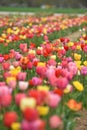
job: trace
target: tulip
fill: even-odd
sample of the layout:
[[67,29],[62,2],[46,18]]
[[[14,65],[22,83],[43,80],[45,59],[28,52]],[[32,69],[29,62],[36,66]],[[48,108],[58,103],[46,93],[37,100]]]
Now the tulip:
[[68,82],[67,78],[61,77],[60,76],[57,80],[57,87],[61,89],[65,89],[68,84]]
[[49,91],[49,87],[44,85],[45,86],[37,86],[37,90],[47,92]]
[[1,86],[0,87],[0,96],[6,95],[7,94],[11,94],[11,89],[7,88],[9,87],[5,85]]
[[37,106],[37,110],[39,114],[39,115],[44,116],[46,116],[47,115],[49,111],[49,107],[47,106]]
[[12,100],[12,96],[9,94],[7,94],[0,97],[0,102],[1,106],[6,107],[7,107],[11,104]]
[[87,66],[83,66],[81,69],[81,74],[83,75],[87,75]]
[[9,70],[10,64],[11,63],[5,62],[2,64],[3,69],[5,70]]
[[49,123],[51,128],[56,129],[60,126],[62,122],[60,118],[56,115],[54,115],[50,117]]
[[27,76],[26,72],[19,72],[17,75],[17,79],[21,81],[24,81],[26,78],[26,74]]
[[32,80],[33,86],[41,85],[42,83],[42,79],[37,77],[33,77]]
[[79,103],[73,99],[70,99],[66,105],[72,110],[74,111],[78,111],[82,109],[82,103],[80,101]]
[[31,130],[29,127],[29,122],[25,120],[23,120],[21,126],[21,130]]
[[30,61],[27,65],[28,70],[29,69],[32,69],[33,67],[33,63],[31,62]]
[[12,130],[20,130],[21,128],[21,127],[20,123],[16,122],[14,122],[13,124],[12,122],[11,129]]
[[46,91],[40,90],[42,91],[33,90],[29,90],[29,94],[28,92],[29,97],[33,97],[36,101],[37,105],[42,105],[45,101],[45,99],[47,95]]
[[15,101],[17,105],[20,105],[21,100],[26,97],[26,94],[24,93],[17,93],[15,96]]
[[48,98],[47,96],[46,101],[47,105],[48,105],[53,108],[56,108],[60,102],[61,101],[61,97],[60,96],[56,94],[50,94],[52,93],[48,94]]
[[18,88],[22,91],[26,90],[28,87],[28,82],[26,81],[19,81],[18,86]]
[[23,111],[23,115],[26,120],[30,121],[34,121],[38,118],[38,114],[37,110],[31,108],[27,108]]
[[16,89],[16,84],[17,84],[16,80],[11,80],[8,82],[8,86],[13,89]]
[[4,115],[3,121],[5,126],[8,127],[9,127],[15,122],[16,122],[18,117],[16,112],[12,111],[10,112],[6,112]]
[[83,85],[78,81],[73,81],[73,84],[75,88],[79,91],[83,91],[84,89]]
[[4,57],[1,57],[0,55],[0,62],[1,64],[4,60]]
[[20,107],[21,111],[24,111],[27,107],[34,108],[35,108],[36,104],[36,100],[34,98],[30,98],[26,97],[22,99],[21,99],[20,103]]

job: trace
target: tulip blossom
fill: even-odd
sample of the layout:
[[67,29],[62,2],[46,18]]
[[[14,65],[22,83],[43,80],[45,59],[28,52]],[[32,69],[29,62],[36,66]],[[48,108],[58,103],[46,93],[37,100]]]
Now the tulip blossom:
[[28,87],[28,82],[26,81],[19,81],[18,86],[18,88],[22,91],[26,90]]
[[36,121],[34,120],[38,119],[38,113],[36,109],[28,108],[27,108],[23,111],[23,115],[26,120],[31,121]]
[[32,82],[33,86],[37,86],[42,84],[42,79],[37,77],[33,77],[32,80]]
[[26,74],[27,76],[26,72],[19,72],[17,75],[17,79],[21,81],[24,81],[26,78]]
[[7,95],[0,96],[0,105],[3,107],[8,107],[10,104],[11,106],[12,98],[11,94],[5,94]]
[[33,98],[31,98],[25,97],[21,99],[20,103],[20,107],[21,111],[24,111],[27,107],[34,108],[35,108],[36,104],[36,100]]
[[60,118],[61,117],[56,116],[58,115],[54,115],[50,117],[49,123],[51,128],[56,129],[62,124],[62,122]]
[[73,99],[70,99],[66,105],[72,110],[74,111],[78,111],[82,109],[82,103],[80,101],[79,103]]
[[47,106],[37,106],[37,110],[39,114],[39,115],[44,116],[46,116],[47,115],[49,111],[49,107]]
[[6,127],[10,127],[14,122],[16,122],[18,117],[16,112],[12,111],[13,112],[6,112],[4,115],[4,119],[3,120],[4,124]]
[[20,130],[21,128],[21,124],[18,122],[14,122],[13,124],[12,122],[11,129],[14,130]]
[[79,91],[83,91],[84,89],[83,85],[78,81],[73,81],[73,84],[75,88]]
[[21,100],[26,97],[26,94],[24,93],[19,93],[15,95],[15,103],[18,105],[20,105]]
[[87,66],[83,66],[81,69],[81,74],[85,76],[86,74],[87,76]]
[[46,101],[47,105],[48,105],[53,108],[56,108],[60,102],[61,101],[61,97],[59,95],[55,94],[53,94],[49,93],[46,99]]
[[6,62],[5,61],[2,65],[2,66],[4,70],[8,70],[10,66],[10,63]]

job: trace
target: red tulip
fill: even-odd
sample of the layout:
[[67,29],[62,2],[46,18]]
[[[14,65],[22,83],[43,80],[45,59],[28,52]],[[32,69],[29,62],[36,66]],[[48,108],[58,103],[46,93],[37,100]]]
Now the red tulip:
[[4,124],[6,127],[10,127],[12,124],[12,123],[16,122],[18,117],[17,118],[17,113],[13,111],[11,112],[6,112],[4,115],[4,119],[3,120]]

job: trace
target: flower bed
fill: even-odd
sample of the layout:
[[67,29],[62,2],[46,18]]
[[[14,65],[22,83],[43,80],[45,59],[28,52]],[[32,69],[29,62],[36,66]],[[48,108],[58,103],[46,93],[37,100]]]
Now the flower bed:
[[[67,24],[67,28],[70,26],[69,22],[76,26],[77,25],[83,23],[87,19],[84,16],[79,22],[79,18],[73,19],[64,18],[64,21],[62,16],[57,20],[58,17],[52,17],[44,18],[45,21],[42,20],[40,24],[39,21],[41,18],[32,18],[32,22],[34,19],[34,23],[32,23],[31,27],[24,28],[24,23],[28,22],[28,18],[23,21],[20,19],[16,19],[13,23],[10,28],[11,29],[7,28],[1,36],[3,37],[5,42],[1,42],[1,47],[3,43],[5,49],[9,45],[9,54],[1,53],[0,56],[0,129],[5,130],[5,129],[20,130],[73,130],[75,123],[75,117],[79,115],[77,115],[77,111],[84,109],[82,108],[87,108],[86,96],[87,88],[86,81],[87,83],[87,34],[85,33],[76,41],[72,42],[69,38],[64,38],[62,37],[53,42],[49,40],[48,33],[51,33],[55,31],[54,27],[61,20],[63,26]],[[26,32],[33,30],[34,35],[38,34],[34,29],[38,30],[37,27],[42,27],[43,29],[39,33],[39,38],[43,33],[44,37],[44,42],[42,42],[37,47],[37,43],[30,42],[29,44],[22,41],[22,43],[19,40],[21,39],[16,39],[19,43],[19,47],[14,48],[14,44],[10,44],[10,42],[14,42],[15,40],[12,39],[15,30],[19,38],[20,34],[25,38],[21,40],[25,40],[27,38],[24,36],[30,33]],[[50,29],[54,29],[52,32],[48,32],[44,33],[43,31],[44,29],[48,30]],[[6,42],[8,34],[12,41]],[[14,27],[16,23],[19,23],[17,27]],[[13,49],[10,49],[10,46],[13,46]],[[21,20],[22,22],[22,27],[20,25]],[[70,21],[76,21],[75,22]],[[36,19],[36,24],[35,22]],[[85,28],[86,31],[86,27]]]

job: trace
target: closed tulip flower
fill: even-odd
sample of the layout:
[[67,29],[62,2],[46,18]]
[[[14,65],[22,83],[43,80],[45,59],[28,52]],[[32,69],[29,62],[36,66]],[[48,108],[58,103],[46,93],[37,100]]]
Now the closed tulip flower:
[[50,94],[52,93],[48,94],[48,96],[46,100],[46,102],[49,106],[53,108],[57,107],[61,100],[61,97],[60,96],[56,94]]
[[26,90],[28,87],[28,82],[26,81],[19,81],[18,86],[18,88],[22,91]]
[[36,100],[34,98],[30,98],[26,97],[22,99],[21,99],[20,103],[20,107],[21,111],[24,111],[27,107],[34,108],[36,107]]
[[12,111],[10,112],[6,112],[4,115],[3,121],[5,126],[7,127],[11,127],[11,125],[15,122],[16,122],[18,117],[16,112]]
[[56,129],[60,126],[62,122],[60,118],[56,115],[54,115],[50,117],[49,123],[51,128]]
[[15,96],[15,101],[17,105],[20,105],[21,100],[26,97],[26,94],[24,93],[17,93]]
[[44,116],[46,116],[47,115],[49,111],[49,107],[47,106],[37,106],[37,110],[39,114],[39,115]]
[[27,73],[25,72],[19,72],[17,75],[17,79],[21,81],[24,81],[26,78]]
[[11,105],[12,100],[12,96],[9,94],[7,94],[2,96],[1,95],[0,100],[1,106],[5,107],[9,107],[7,106]]
[[26,120],[31,121],[35,121],[38,117],[38,113],[36,109],[31,108],[27,108],[23,111],[23,115]]

